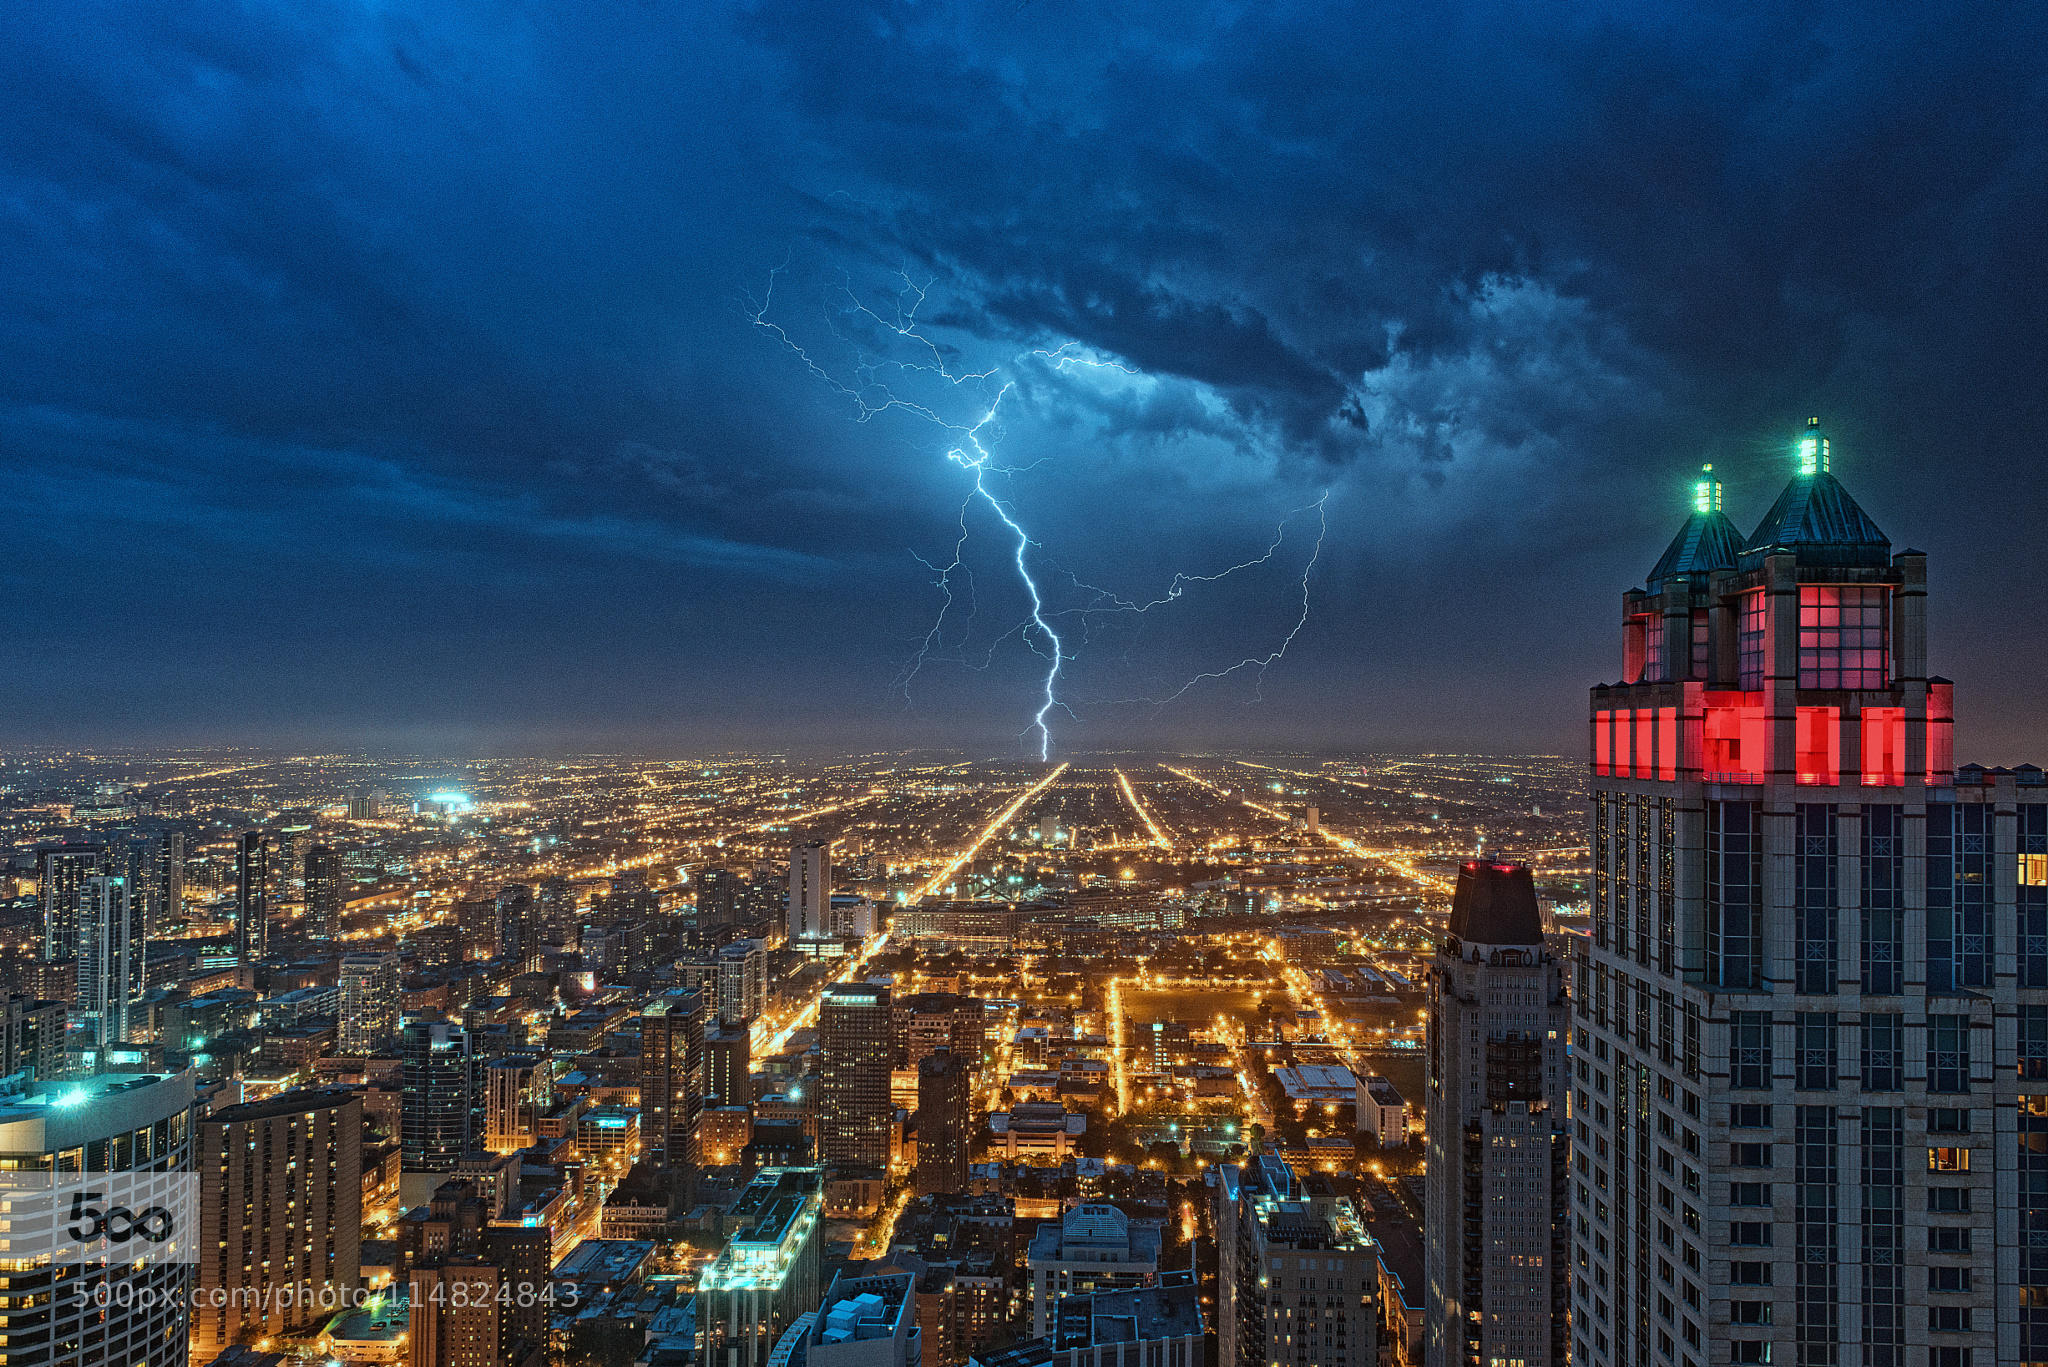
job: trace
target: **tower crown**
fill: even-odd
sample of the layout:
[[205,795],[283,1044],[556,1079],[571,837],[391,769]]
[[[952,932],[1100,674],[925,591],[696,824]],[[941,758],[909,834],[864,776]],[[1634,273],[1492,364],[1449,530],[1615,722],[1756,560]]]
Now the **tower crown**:
[[1535,893],[1530,869],[1523,865],[1474,860],[1461,864],[1457,875],[1449,931],[1452,936],[1472,944],[1541,946],[1545,941],[1541,912]]
[[1741,564],[1751,568],[1772,551],[1793,551],[1803,566],[1886,568],[1890,561],[1890,541],[1831,473],[1831,443],[1814,416],[1795,445],[1795,474],[1757,528],[1742,546]]
[[1743,543],[1742,535],[1722,510],[1722,483],[1712,475],[1712,464],[1702,465],[1700,477],[1691,486],[1691,513],[1648,576],[1647,584],[1654,591],[1667,580],[1734,568]]

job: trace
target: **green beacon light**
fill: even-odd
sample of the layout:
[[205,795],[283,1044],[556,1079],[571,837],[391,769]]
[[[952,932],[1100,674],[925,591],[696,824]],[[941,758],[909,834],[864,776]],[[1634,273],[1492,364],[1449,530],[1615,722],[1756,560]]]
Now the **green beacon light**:
[[1818,416],[1809,417],[1806,431],[1799,444],[1800,474],[1809,476],[1829,470],[1829,441],[1821,431]]
[[1722,487],[1720,481],[1711,478],[1712,464],[1701,465],[1702,478],[1695,482],[1693,490],[1693,504],[1696,513],[1707,514],[1720,510],[1722,504]]

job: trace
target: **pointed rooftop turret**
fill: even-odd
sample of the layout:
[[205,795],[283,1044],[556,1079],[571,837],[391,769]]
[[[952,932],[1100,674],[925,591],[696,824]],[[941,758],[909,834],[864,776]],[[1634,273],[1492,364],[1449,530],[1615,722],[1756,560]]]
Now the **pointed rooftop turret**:
[[1692,512],[1647,578],[1647,586],[1653,594],[1669,579],[1735,568],[1743,543],[1742,535],[1722,510],[1722,483],[1712,476],[1712,465],[1702,465],[1701,478],[1693,485]]
[[1542,915],[1528,866],[1475,860],[1463,863],[1458,870],[1449,927],[1450,935],[1471,943],[1495,945],[1541,945],[1545,942]]
[[1885,568],[1890,562],[1890,541],[1830,472],[1831,447],[1817,417],[1812,417],[1797,446],[1797,471],[1772,508],[1743,546],[1742,559],[1748,565],[1771,551],[1781,549],[1795,552],[1801,564]]

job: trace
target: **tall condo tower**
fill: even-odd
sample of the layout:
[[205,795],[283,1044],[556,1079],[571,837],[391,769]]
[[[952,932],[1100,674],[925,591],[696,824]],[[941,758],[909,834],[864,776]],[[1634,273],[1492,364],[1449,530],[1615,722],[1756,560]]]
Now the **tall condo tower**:
[[1591,691],[1593,932],[1575,966],[1572,1197],[1574,1358],[1593,1367],[1788,1362],[1845,1367],[1925,1367],[2048,1362],[2048,788],[2039,769],[1953,768],[1951,684],[1928,673],[1925,555],[1898,551],[1832,474],[1830,441],[1815,420],[1795,442],[1790,482],[1750,536],[1730,523],[1711,472],[1695,486],[1691,512],[1645,584],[1623,595],[1622,681]]
[[1530,871],[1518,865],[1472,861],[1458,871],[1450,924],[1431,971],[1428,1025],[1425,1362],[1431,1367],[1484,1367],[1506,1361],[1529,1367],[1564,1367],[1567,1347],[1569,1267],[1565,1188],[1569,1145],[1565,1064],[1569,1019],[1562,970],[1549,949]]

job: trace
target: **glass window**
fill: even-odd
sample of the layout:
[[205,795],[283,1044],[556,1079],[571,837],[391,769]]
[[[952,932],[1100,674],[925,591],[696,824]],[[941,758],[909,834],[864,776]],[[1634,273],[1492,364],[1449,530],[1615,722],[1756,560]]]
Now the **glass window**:
[[1890,590],[1884,586],[1803,585],[1799,592],[1798,684],[1802,688],[1833,689],[1881,689],[1888,686],[1887,620]]
[[1745,691],[1760,690],[1764,685],[1765,593],[1760,588],[1744,594],[1738,607],[1738,686]]

